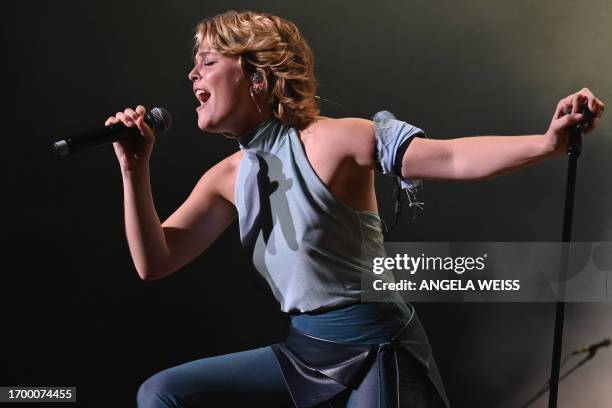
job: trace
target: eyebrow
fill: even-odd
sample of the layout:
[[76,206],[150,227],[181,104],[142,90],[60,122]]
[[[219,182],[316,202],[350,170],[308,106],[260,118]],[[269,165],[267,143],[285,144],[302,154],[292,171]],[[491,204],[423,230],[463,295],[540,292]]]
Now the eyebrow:
[[202,57],[207,55],[216,54],[212,51],[201,51],[195,54],[196,59],[198,57]]

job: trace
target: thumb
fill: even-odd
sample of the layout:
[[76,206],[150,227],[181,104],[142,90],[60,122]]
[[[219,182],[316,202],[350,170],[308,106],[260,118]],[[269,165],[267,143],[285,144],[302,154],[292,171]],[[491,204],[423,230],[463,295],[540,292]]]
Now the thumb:
[[583,119],[583,115],[580,113],[572,113],[563,116],[556,120],[555,121],[554,127],[558,130],[566,128],[570,126],[578,123]]
[[146,123],[143,116],[139,116],[135,121],[135,123],[140,132],[146,139],[150,140],[154,138],[154,133],[150,126]]

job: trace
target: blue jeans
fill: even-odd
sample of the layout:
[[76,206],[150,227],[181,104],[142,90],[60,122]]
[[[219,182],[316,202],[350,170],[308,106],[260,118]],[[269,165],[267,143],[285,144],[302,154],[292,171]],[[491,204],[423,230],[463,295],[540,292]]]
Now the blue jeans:
[[[268,345],[260,348],[200,359],[158,372],[143,383],[138,390],[137,401],[139,408],[198,407],[251,407],[290,408],[294,406],[274,353]],[[362,381],[355,389],[347,389],[317,407],[381,408],[400,407],[421,408],[444,407],[437,392],[426,376],[422,367],[406,351],[400,350],[396,353],[387,353],[384,358],[399,359],[402,372],[389,378],[380,368],[378,358],[372,365]],[[373,316],[371,306],[366,307],[356,306],[328,313],[292,319],[292,324],[300,330],[308,329],[311,335],[332,334],[330,322],[347,322],[342,326],[336,326],[336,333],[341,332],[343,339],[334,340],[352,340],[357,336],[360,342],[367,342],[363,325],[350,322],[368,321],[366,314]],[[381,341],[381,329],[369,330],[372,344]],[[396,382],[401,383],[401,389],[410,391],[401,393],[401,403],[397,402]],[[388,327],[390,338],[397,328]],[[365,319],[354,319],[357,313]],[[352,319],[340,319],[343,315]]]
[[275,356],[271,348],[267,346],[260,348],[200,359],[161,371],[146,380],[140,387],[137,394],[137,404],[139,408],[196,407],[256,406],[283,407],[292,407],[292,403]]

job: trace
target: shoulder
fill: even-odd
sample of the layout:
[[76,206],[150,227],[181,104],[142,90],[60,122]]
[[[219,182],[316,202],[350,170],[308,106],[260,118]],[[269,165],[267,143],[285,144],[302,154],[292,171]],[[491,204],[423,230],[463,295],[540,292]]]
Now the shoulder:
[[217,179],[229,177],[236,172],[239,166],[242,155],[242,151],[238,151],[228,156],[216,164],[204,173],[203,177],[208,177]]
[[373,163],[375,144],[375,139],[374,126],[372,121],[366,119],[356,118],[337,118],[318,117],[315,121],[306,128],[300,132],[302,141],[306,144],[307,143],[315,144],[339,156],[352,158],[359,166],[371,166]]
[[233,204],[235,203],[234,194],[234,190],[236,175],[243,155],[242,151],[237,151],[219,162],[205,172],[198,182],[194,191],[207,191],[224,199]]
[[374,129],[373,122],[370,120],[358,118],[336,118],[318,117],[315,121],[302,131],[304,134],[315,133],[323,136],[324,134],[327,139],[342,140],[354,140],[354,138],[361,138],[374,137]]

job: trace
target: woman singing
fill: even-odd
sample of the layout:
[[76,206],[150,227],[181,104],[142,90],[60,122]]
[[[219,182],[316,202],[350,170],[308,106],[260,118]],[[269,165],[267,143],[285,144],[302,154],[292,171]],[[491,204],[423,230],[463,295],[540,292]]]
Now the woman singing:
[[173,273],[207,249],[237,217],[242,243],[259,273],[267,280],[283,311],[290,315],[290,327],[285,341],[256,349],[206,358],[161,371],[141,384],[136,398],[140,408],[163,407],[448,407],[448,401],[427,338],[412,307],[390,292],[388,302],[362,303],[362,277],[371,274],[373,257],[385,256],[374,186],[375,167],[402,178],[409,186],[413,180],[476,180],[498,175],[565,153],[565,128],[581,121],[583,105],[600,118],[605,106],[587,88],[560,100],[546,134],[523,136],[490,136],[437,140],[419,137],[424,132],[383,112],[371,120],[351,118],[334,119],[318,116],[313,53],[294,24],[279,17],[262,13],[231,11],[198,23],[195,37],[194,66],[189,75],[199,105],[197,112],[200,130],[234,137],[240,149],[205,172],[186,201],[161,224],[153,203],[149,173],[149,161],[155,135],[144,121],[145,107],[128,108],[105,121],[107,125],[119,122],[140,129],[142,141],[114,143],[123,176],[126,232],[137,273],[145,280],[160,279]]

